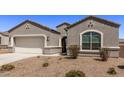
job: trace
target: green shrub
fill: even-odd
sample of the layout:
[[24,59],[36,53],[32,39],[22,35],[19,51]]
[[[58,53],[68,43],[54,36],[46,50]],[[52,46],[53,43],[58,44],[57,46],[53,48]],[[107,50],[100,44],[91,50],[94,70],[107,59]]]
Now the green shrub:
[[42,67],[43,66],[44,67],[48,67],[49,65],[49,63],[43,63]]
[[76,59],[78,55],[79,49],[80,48],[76,45],[70,45],[68,49],[69,49],[69,53],[71,57],[71,58]]
[[101,49],[100,50],[100,56],[102,60],[103,61],[107,61],[109,57],[108,49],[107,48],[103,48]]
[[9,71],[15,68],[15,66],[10,64],[4,64],[6,65],[2,65],[0,70],[3,71]]
[[85,77],[85,73],[81,72],[83,71],[78,71],[72,70],[68,72],[68,74],[67,72],[65,76],[68,77]]
[[117,74],[116,70],[114,69],[116,68],[109,68],[107,72],[108,74],[113,75]]

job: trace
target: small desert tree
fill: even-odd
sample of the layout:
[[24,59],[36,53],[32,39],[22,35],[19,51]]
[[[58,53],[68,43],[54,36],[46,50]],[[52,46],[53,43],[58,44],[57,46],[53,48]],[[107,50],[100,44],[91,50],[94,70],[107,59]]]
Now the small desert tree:
[[74,59],[76,59],[78,55],[79,49],[80,48],[76,45],[70,45],[68,49],[69,49],[69,55]]
[[100,51],[100,56],[102,60],[103,61],[107,61],[109,57],[109,55],[108,48],[101,48]]
[[11,64],[4,64],[6,65],[2,65],[0,70],[3,71],[9,71],[15,68],[15,66]]

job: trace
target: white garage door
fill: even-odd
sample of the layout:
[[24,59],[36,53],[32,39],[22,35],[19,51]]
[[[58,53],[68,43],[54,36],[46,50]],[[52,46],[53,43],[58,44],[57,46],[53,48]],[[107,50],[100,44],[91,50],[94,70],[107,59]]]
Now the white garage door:
[[44,38],[42,37],[17,37],[13,40],[15,40],[15,52],[22,53],[40,53],[40,55],[43,51],[44,42]]

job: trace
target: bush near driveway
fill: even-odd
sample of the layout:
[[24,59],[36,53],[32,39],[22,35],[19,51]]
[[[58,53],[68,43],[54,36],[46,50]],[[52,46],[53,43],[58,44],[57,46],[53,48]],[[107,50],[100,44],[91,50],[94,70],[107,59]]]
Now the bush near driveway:
[[6,65],[2,65],[0,70],[3,71],[9,71],[15,68],[15,66],[10,64],[4,64]]
[[81,71],[72,70],[68,72],[67,72],[65,76],[68,77],[85,77],[85,73],[84,73]]

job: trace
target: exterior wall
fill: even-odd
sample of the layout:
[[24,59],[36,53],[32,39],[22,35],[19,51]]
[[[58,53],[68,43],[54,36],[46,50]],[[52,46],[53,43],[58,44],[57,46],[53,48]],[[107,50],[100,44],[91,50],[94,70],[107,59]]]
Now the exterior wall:
[[1,40],[1,45],[9,45],[9,37],[5,36],[4,36],[0,34]]
[[[73,27],[68,30],[67,41],[67,46],[69,47],[71,45],[79,45],[80,47],[80,33],[81,33],[87,30],[96,30],[101,32],[102,34],[103,32],[103,47],[111,47],[109,48],[114,47],[112,48],[117,47],[119,48],[119,29],[105,24],[103,24],[99,22],[97,22],[93,20],[88,20],[86,21],[85,21]],[[118,56],[119,51],[117,48],[118,52],[117,50],[115,54],[115,51],[111,53],[112,57],[113,55],[115,56],[117,55]],[[88,26],[91,21],[93,25],[93,27],[88,27]]]
[[[47,38],[47,46],[59,46],[59,42],[60,36],[59,34],[53,33],[49,31],[47,31],[43,29],[40,28],[28,23],[27,23],[17,28],[11,32],[10,33],[11,36],[18,35],[27,35],[34,34],[32,35],[38,34],[42,34],[46,36]],[[28,25],[30,29],[26,29],[27,24],[28,24]]]
[[119,50],[114,50],[116,51],[113,50],[111,51],[109,51],[109,56],[112,57],[116,58],[117,57],[118,59],[119,55]]
[[43,53],[44,54],[61,54],[61,50],[62,52],[61,48],[44,48]]
[[67,36],[67,32],[64,30],[67,26],[68,25],[63,25],[57,28],[58,33],[59,31],[62,37]]
[[119,44],[120,48],[119,57],[120,57],[124,58],[124,39],[120,40]]

